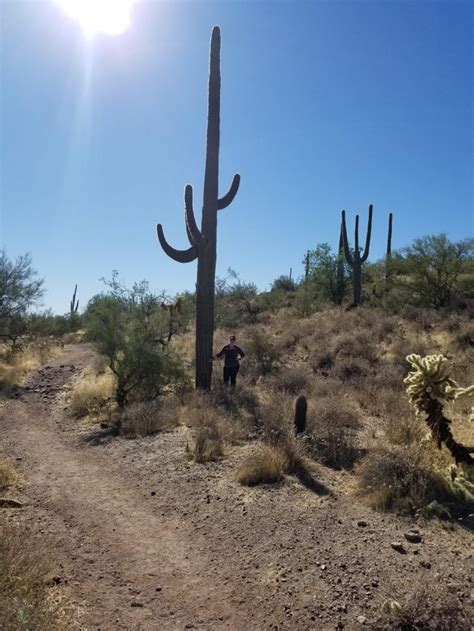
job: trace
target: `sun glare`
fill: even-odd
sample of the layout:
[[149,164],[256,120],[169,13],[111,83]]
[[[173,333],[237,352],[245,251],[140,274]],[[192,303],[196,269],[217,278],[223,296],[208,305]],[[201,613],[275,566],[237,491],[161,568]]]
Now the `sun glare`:
[[90,36],[101,33],[113,36],[118,35],[126,31],[130,25],[132,8],[136,0],[56,0],[66,13],[79,22],[84,32]]

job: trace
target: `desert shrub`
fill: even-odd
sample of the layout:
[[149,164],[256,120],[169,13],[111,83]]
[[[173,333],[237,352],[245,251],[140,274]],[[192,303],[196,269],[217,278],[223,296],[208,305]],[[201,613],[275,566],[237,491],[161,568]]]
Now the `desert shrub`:
[[180,422],[175,403],[171,405],[169,401],[155,400],[148,402],[137,402],[131,404],[120,413],[119,428],[124,435],[130,438],[141,437],[155,434],[159,432],[175,427]]
[[320,347],[316,347],[311,353],[309,360],[309,364],[314,372],[318,372],[326,374],[333,368],[335,361],[335,357],[332,351]]
[[280,451],[273,446],[264,444],[259,444],[254,451],[239,467],[236,474],[236,478],[239,483],[249,486],[254,486],[260,484],[270,484],[278,482],[282,480],[284,473],[284,459]]
[[464,351],[474,348],[474,325],[469,323],[467,326],[460,327],[460,329],[457,334],[455,341],[456,346],[460,349]]
[[245,413],[255,420],[260,416],[260,402],[255,390],[244,385],[239,384],[236,388],[232,388],[219,384],[209,393],[209,398],[216,407],[221,408],[236,416],[242,416],[242,413]]
[[316,460],[328,466],[336,468],[351,468],[357,459],[360,453],[357,447],[357,431],[361,426],[361,420],[358,414],[354,409],[344,398],[330,396],[324,399],[316,399],[311,406],[312,410],[309,416],[306,438],[306,445],[311,456]]
[[96,375],[94,371],[87,371],[77,380],[72,389],[70,397],[69,409],[73,417],[78,418],[82,418],[89,415],[96,416],[107,406],[114,400],[116,383],[114,375],[109,371]]
[[401,377],[405,377],[408,371],[408,364],[406,360],[407,355],[412,354],[417,354],[423,357],[423,356],[427,355],[429,350],[425,342],[419,339],[410,340],[405,338],[398,338],[393,341],[390,350],[390,363],[398,372],[399,376],[397,380],[399,382]]
[[409,596],[404,599],[395,600],[391,599],[386,601],[382,607],[382,611],[372,627],[382,631],[472,631],[471,623],[468,615],[463,606],[456,597],[445,589],[439,586],[435,589],[422,586],[415,589]]
[[11,631],[39,630],[60,631],[79,627],[72,608],[60,598],[59,594],[47,583],[46,577],[49,570],[45,560],[49,557],[35,539],[26,533],[24,528],[14,527],[2,521],[0,527],[0,619],[2,628]]
[[[412,245],[405,248],[403,252],[403,270],[408,280],[408,290],[407,298],[416,305],[431,307],[437,309],[455,306],[456,300],[467,290],[462,284],[463,275],[468,275],[471,269],[474,255],[474,239],[466,239],[453,244],[444,233],[415,239]],[[472,280],[469,288],[472,293]]]
[[279,357],[277,350],[274,343],[269,335],[263,328],[257,327],[253,327],[247,331],[247,357],[245,366],[245,370],[248,370],[258,376],[266,375],[272,372]]
[[0,493],[2,493],[8,489],[12,485],[17,481],[18,475],[13,465],[9,461],[5,459],[0,456]]
[[351,357],[364,360],[369,363],[375,363],[377,360],[377,353],[373,338],[368,332],[362,331],[355,331],[351,333],[342,333],[332,340],[332,350],[334,354],[338,356]]
[[222,434],[217,423],[212,420],[196,427],[194,438],[194,444],[191,451],[193,459],[198,463],[210,462],[219,460],[224,456],[223,439]]
[[39,367],[53,357],[61,352],[61,345],[55,340],[47,338],[43,338],[28,341],[21,349],[13,352],[7,344],[0,347],[0,394],[7,396],[13,389],[24,381],[28,374]]
[[30,254],[20,256],[14,261],[9,259],[3,249],[0,253],[0,336],[5,339],[10,339],[14,345],[17,338],[27,332],[27,313],[41,298],[43,294],[43,280],[37,278],[37,274],[32,265]]
[[419,443],[426,433],[426,427],[414,413],[409,403],[405,394],[399,391],[390,390],[382,388],[377,390],[377,403],[382,413],[384,421],[385,436],[391,444],[400,445],[408,445]]
[[267,394],[267,399],[261,404],[261,418],[262,432],[265,440],[270,443],[276,442],[283,436],[289,432],[293,422],[294,412],[294,397],[284,392],[274,391],[270,390]]
[[184,322],[172,321],[173,316],[170,311],[162,307],[163,296],[158,296],[151,293],[145,281],[135,284],[131,290],[121,285],[115,272],[111,281],[106,282],[109,292],[94,296],[88,304],[85,316],[87,331],[87,338],[93,343],[100,354],[107,358],[108,366],[116,378],[115,399],[119,408],[123,408],[131,399],[152,400],[161,394],[163,390],[183,381],[184,371],[176,356],[169,350],[170,339],[184,327]]
[[333,374],[344,382],[354,380],[365,378],[369,375],[372,369],[371,363],[362,357],[350,356],[352,355],[339,354],[336,358]]
[[296,291],[297,286],[294,280],[288,275],[281,275],[273,281],[271,287],[271,291],[276,292],[280,291],[285,292],[292,292]]
[[301,365],[295,365],[283,368],[277,373],[271,376],[267,381],[268,386],[276,390],[283,391],[290,394],[295,395],[308,392],[311,388],[312,384],[314,378],[312,374],[308,374],[308,367]]
[[383,510],[395,510],[410,513],[428,506],[434,502],[441,504],[454,514],[474,509],[473,501],[463,487],[440,472],[432,469],[422,447],[418,446],[403,445],[403,446],[380,447],[369,452],[366,457],[359,465],[356,471],[360,493],[373,508]]

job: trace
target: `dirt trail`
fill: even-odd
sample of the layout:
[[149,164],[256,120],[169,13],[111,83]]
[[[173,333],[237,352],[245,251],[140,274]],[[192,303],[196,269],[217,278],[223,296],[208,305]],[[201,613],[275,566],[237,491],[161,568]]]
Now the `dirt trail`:
[[[25,472],[26,482],[25,494],[27,503],[32,505],[35,517],[43,525],[39,530],[55,537],[57,545],[51,552],[70,579],[70,588],[90,612],[85,619],[96,629],[143,629],[192,628],[193,621],[199,620],[204,627],[228,619],[233,596],[232,587],[224,586],[208,577],[202,580],[208,560],[203,554],[193,554],[193,545],[180,530],[180,520],[172,517],[158,517],[137,493],[124,469],[122,476],[114,466],[109,470],[97,451],[82,444],[77,436],[68,434],[62,421],[63,405],[55,399],[74,375],[92,359],[91,352],[84,346],[70,347],[66,354],[41,371],[30,381],[19,400],[9,403],[3,411],[1,423],[6,436],[6,451],[18,459],[19,469]],[[168,587],[165,594],[161,588],[164,583]],[[239,625],[238,620],[232,619],[232,625]]]
[[[140,441],[117,439],[96,447],[85,442],[65,409],[64,396],[74,376],[94,359],[86,345],[68,346],[64,354],[36,373],[16,399],[5,403],[0,412],[2,445],[24,474],[25,519],[43,536],[68,597],[83,608],[83,622],[88,629],[164,630],[169,629],[361,629],[386,597],[405,593],[412,583],[445,580],[468,606],[471,584],[472,552],[468,550],[469,533],[462,529],[447,530],[434,525],[421,546],[412,546],[404,556],[394,552],[389,542],[402,538],[406,522],[374,514],[344,496],[324,495],[321,485],[309,490],[295,480],[274,489],[242,489],[232,479],[233,464],[230,458],[219,464],[193,465],[183,456],[188,431],[183,429]],[[327,472],[325,482],[329,488],[334,481]]]

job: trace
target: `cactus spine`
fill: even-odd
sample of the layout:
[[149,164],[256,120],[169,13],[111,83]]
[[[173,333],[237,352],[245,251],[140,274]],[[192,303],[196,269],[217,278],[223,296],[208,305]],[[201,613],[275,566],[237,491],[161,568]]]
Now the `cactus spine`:
[[77,284],[76,284],[72,298],[70,302],[70,315],[71,317],[77,314],[78,312],[79,304],[79,300],[76,300],[77,290]]
[[373,205],[369,205],[369,213],[365,247],[362,256],[359,247],[359,215],[356,215],[355,226],[355,244],[353,252],[351,253],[348,242],[345,215],[345,210],[342,211],[342,227],[344,251],[346,261],[353,271],[353,303],[356,307],[361,304],[362,296],[362,265],[367,259],[369,254],[372,224]]
[[197,226],[193,206],[193,190],[190,185],[186,185],[184,194],[186,230],[191,246],[186,250],[178,250],[169,245],[165,238],[162,225],[157,225],[158,239],[165,253],[174,260],[182,263],[191,262],[197,259],[196,310],[196,388],[209,389],[211,385],[214,323],[214,305],[216,253],[217,210],[225,208],[231,204],[239,188],[240,176],[236,174],[226,195],[218,197],[219,144],[220,138],[220,90],[221,86],[220,67],[220,28],[215,26],[212,33],[210,51],[210,73],[209,77],[207,142],[201,231]]

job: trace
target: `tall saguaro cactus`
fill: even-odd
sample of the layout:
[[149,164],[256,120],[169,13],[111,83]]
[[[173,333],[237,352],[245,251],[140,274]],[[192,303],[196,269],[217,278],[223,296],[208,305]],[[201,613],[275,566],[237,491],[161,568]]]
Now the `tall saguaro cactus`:
[[369,205],[369,213],[365,247],[362,256],[359,247],[359,215],[356,215],[355,224],[355,241],[353,253],[351,253],[348,242],[345,215],[345,210],[342,211],[342,227],[344,251],[345,257],[348,264],[352,269],[353,273],[353,302],[355,306],[361,305],[362,291],[362,265],[367,259],[369,254],[372,224],[373,205]]
[[214,323],[214,309],[217,219],[217,211],[230,205],[239,189],[240,175],[236,174],[226,195],[218,197],[219,144],[220,140],[220,91],[221,87],[220,66],[220,47],[221,43],[220,30],[216,25],[212,33],[210,51],[210,67],[208,101],[207,143],[201,230],[197,227],[193,206],[193,190],[190,185],[186,185],[184,197],[186,229],[191,246],[186,250],[178,250],[169,245],[165,238],[162,225],[157,225],[158,239],[165,253],[174,260],[183,263],[191,262],[197,259],[196,310],[196,388],[209,389],[211,385]]

